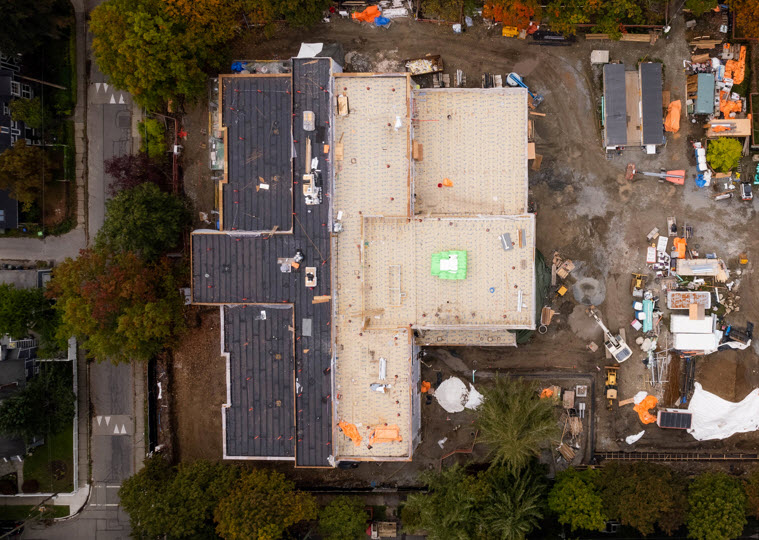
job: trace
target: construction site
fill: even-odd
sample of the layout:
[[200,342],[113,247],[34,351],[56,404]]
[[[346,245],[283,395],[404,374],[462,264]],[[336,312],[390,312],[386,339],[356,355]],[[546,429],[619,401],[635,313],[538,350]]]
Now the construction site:
[[[266,41],[253,38],[238,44],[237,57],[276,61],[282,72],[223,74],[215,81],[210,105],[188,115],[187,153],[198,161],[186,171],[186,188],[200,210],[216,217],[192,233],[192,299],[203,317],[176,373],[173,393],[178,452],[182,460],[203,457],[268,461],[306,485],[362,486],[371,480],[387,486],[416,486],[420,470],[489,460],[475,428],[477,394],[498,375],[521,376],[554,401],[562,436],[540,459],[554,470],[617,459],[735,464],[759,459],[756,415],[759,366],[751,331],[759,313],[752,279],[759,241],[752,233],[757,218],[753,200],[741,200],[741,180],[713,174],[705,186],[698,143],[707,148],[720,132],[690,120],[689,74],[682,66],[700,52],[681,25],[654,43],[578,41],[568,48],[537,47],[478,26],[459,36],[446,27],[395,20],[387,30],[338,19],[304,33],[286,30]],[[623,112],[637,104],[612,99],[605,78],[633,88],[645,79],[650,97],[635,125],[615,122],[614,106]],[[406,59],[441,54],[446,79],[406,72]],[[298,56],[301,41],[340,44],[344,57]],[[667,130],[671,101],[683,102],[678,131]],[[754,168],[749,144],[740,164],[745,176]],[[529,89],[506,84],[515,72]],[[196,363],[204,363],[201,381],[192,374]],[[328,477],[313,467],[337,467]],[[348,471],[339,464],[369,462]],[[199,414],[190,404],[205,403]]]

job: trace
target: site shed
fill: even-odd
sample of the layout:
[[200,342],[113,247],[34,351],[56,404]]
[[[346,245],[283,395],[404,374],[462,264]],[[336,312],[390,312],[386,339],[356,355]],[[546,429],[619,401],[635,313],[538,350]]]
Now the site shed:
[[674,334],[673,344],[673,348],[680,351],[713,351],[718,348],[721,337],[721,333],[716,333],[697,334],[685,333]]
[[689,309],[691,304],[697,304],[701,306],[706,310],[711,309],[711,292],[707,291],[678,291],[670,290],[667,294],[667,306],[669,310],[678,309]]
[[714,101],[715,95],[715,77],[713,73],[699,73],[697,81],[697,95],[694,110],[694,114],[713,114],[715,107]]

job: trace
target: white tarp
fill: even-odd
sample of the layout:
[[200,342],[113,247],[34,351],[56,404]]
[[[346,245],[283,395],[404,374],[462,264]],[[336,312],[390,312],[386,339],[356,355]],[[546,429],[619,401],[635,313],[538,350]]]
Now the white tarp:
[[755,431],[759,429],[759,389],[754,389],[741,401],[736,403],[725,400],[709,392],[705,391],[699,383],[695,383],[695,390],[687,410],[693,414],[692,427],[688,431],[695,439],[702,440],[725,439],[737,433]]
[[483,397],[471,384],[469,390],[461,379],[455,377],[451,377],[442,383],[435,391],[434,395],[438,402],[447,412],[451,413],[464,411],[464,408],[475,409],[481,404]]
[[632,435],[629,436],[625,438],[626,443],[629,445],[633,444],[642,438],[642,437],[645,433],[645,429],[636,434]]
[[300,49],[296,58],[315,58],[318,54],[322,52],[323,48],[323,43],[301,43]]
[[672,314],[670,318],[670,332],[674,334],[682,333],[683,334],[709,334],[713,333],[716,327],[716,316],[712,314],[700,320],[693,320],[687,315]]

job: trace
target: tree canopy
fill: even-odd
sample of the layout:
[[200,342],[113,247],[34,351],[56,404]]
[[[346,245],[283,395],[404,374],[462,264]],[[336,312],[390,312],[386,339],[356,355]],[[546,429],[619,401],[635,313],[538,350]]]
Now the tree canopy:
[[111,196],[115,196],[119,192],[132,188],[144,183],[153,183],[160,187],[166,187],[168,183],[168,176],[161,167],[144,153],[139,153],[113,157],[104,162],[104,172],[113,178],[109,188]]
[[14,146],[0,153],[0,189],[9,190],[11,196],[19,202],[24,210],[28,211],[41,195],[44,175],[50,168],[51,164],[46,152],[42,148],[34,146],[27,146],[25,139],[18,139]]
[[533,468],[524,469],[513,475],[505,467],[495,466],[474,476],[458,465],[436,473],[425,473],[422,478],[427,485],[428,493],[410,494],[402,510],[401,515],[405,531],[413,533],[419,530],[426,530],[429,538],[439,540],[456,540],[461,538],[482,539],[522,540],[535,528],[542,516],[541,498],[545,487]]
[[281,473],[264,469],[250,469],[243,472],[228,495],[221,500],[214,513],[214,517],[217,523],[216,532],[227,540],[245,540],[253,538],[260,540],[276,540],[283,537],[284,533],[292,526],[301,521],[317,519],[317,504],[315,498],[310,494],[294,490],[294,483],[286,479]]
[[514,472],[526,466],[532,458],[536,456],[545,445],[558,437],[560,433],[552,402],[540,399],[533,385],[527,383],[522,380],[505,377],[497,377],[493,386],[484,390],[484,400],[478,411],[477,424],[480,430],[480,439],[490,447],[494,464],[505,466]]
[[133,533],[141,537],[200,538],[214,538],[213,511],[220,499],[227,495],[239,474],[238,468],[232,465],[201,460],[173,468],[161,455],[155,455],[145,461],[145,467],[124,482],[119,492],[121,504],[129,514]]
[[137,103],[150,110],[162,109],[169,101],[194,101],[204,96],[206,89],[206,72],[218,70],[225,45],[236,33],[245,17],[250,22],[268,24],[283,19],[293,26],[307,26],[319,20],[331,0],[106,0],[91,12],[90,30],[93,34],[93,47],[99,67],[115,87],[129,91]]
[[106,214],[104,223],[97,235],[95,244],[97,249],[120,252],[134,251],[147,260],[154,260],[180,243],[182,231],[189,221],[189,215],[183,201],[173,194],[162,192],[155,184],[145,183],[121,192],[106,203]]
[[15,121],[22,121],[28,128],[42,129],[45,119],[45,114],[41,99],[37,97],[29,99],[25,98],[12,99],[9,106],[12,119]]
[[185,18],[171,14],[162,0],[108,0],[95,8],[91,14],[90,29],[93,35],[93,48],[99,67],[115,87],[127,90],[138,104],[150,110],[162,109],[168,101],[184,99],[194,101],[205,94],[206,82],[205,70],[218,67],[220,41],[217,33],[205,31],[204,26],[193,24],[193,18]]
[[31,331],[50,336],[54,333],[57,320],[50,300],[45,297],[44,290],[39,288],[18,288],[11,284],[0,284],[0,335],[7,334],[14,338],[19,339],[29,336]]
[[579,471],[571,468],[557,474],[555,483],[549,494],[548,503],[550,510],[556,514],[561,524],[570,525],[572,532],[579,529],[592,530],[604,530],[607,517],[603,509],[603,501],[595,483],[599,474],[598,470],[590,469]]
[[730,6],[733,13],[739,33],[745,37],[750,38],[759,38],[759,0],[733,0]]
[[691,11],[695,17],[699,17],[706,12],[714,9],[718,4],[718,0],[686,0],[685,4],[685,8]]
[[360,497],[350,496],[338,496],[319,512],[319,530],[325,540],[354,540],[364,535],[369,517],[364,501]]
[[77,259],[68,259],[54,270],[52,279],[48,286],[48,295],[56,299],[55,309],[61,313],[61,325],[58,331],[60,337],[76,336],[91,356],[100,360],[109,359],[114,362],[148,359],[172,341],[184,327],[183,311],[184,303],[180,295],[177,272],[168,260],[162,259],[155,262],[145,262],[132,252],[116,253],[88,250],[83,250]]
[[619,520],[623,525],[633,527],[644,535],[653,534],[656,525],[670,536],[684,524],[687,508],[686,483],[684,478],[669,467],[645,462],[623,463],[612,461],[605,465],[597,479],[597,483],[603,500],[604,514],[610,518]]
[[73,377],[69,363],[43,365],[40,373],[27,382],[26,386],[0,403],[0,432],[13,436],[20,437],[29,442],[36,436],[54,434],[71,427],[74,416],[76,396],[73,391]]
[[707,149],[707,161],[712,169],[718,172],[729,172],[737,166],[741,156],[743,146],[738,139],[732,138],[720,138],[715,140],[709,141]]
[[72,6],[67,0],[36,0],[32,2],[21,0],[4,0],[0,5],[0,51],[7,55],[32,52],[36,49],[47,39],[59,39],[66,28],[70,26],[73,21]]
[[689,510],[687,518],[689,537],[698,540],[728,540],[740,536],[747,521],[745,516],[746,498],[741,482],[737,479],[721,473],[705,473],[700,475],[690,485],[688,496]]

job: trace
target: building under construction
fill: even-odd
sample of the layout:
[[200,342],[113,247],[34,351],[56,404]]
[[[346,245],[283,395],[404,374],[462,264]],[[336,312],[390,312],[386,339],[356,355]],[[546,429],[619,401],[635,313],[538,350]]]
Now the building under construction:
[[222,317],[221,353],[227,363],[227,397],[222,414],[225,459],[293,460],[300,467],[330,467],[341,461],[410,461],[421,430],[419,346],[516,345],[514,329],[535,329],[535,218],[528,212],[527,91],[521,88],[467,89],[415,89],[409,74],[345,74],[331,58],[293,58],[291,73],[272,75],[220,75],[218,119],[223,177],[218,186],[219,228],[192,232],[192,299],[195,304],[219,305]]

